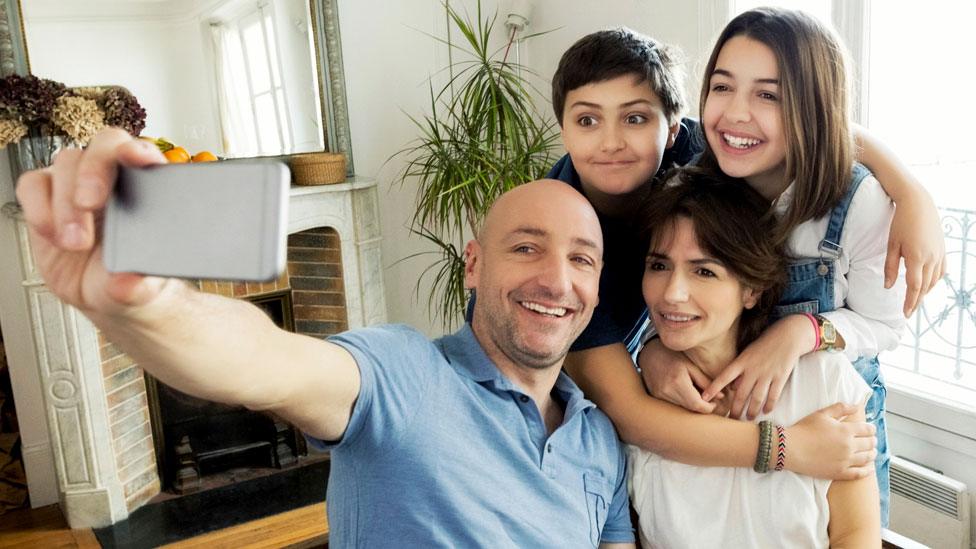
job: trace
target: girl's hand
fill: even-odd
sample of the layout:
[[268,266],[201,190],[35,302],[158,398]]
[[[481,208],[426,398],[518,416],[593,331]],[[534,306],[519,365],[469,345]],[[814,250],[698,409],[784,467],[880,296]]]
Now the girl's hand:
[[920,188],[915,198],[896,201],[895,214],[890,227],[885,268],[885,287],[890,289],[897,277],[900,259],[904,257],[906,285],[906,294],[903,311],[905,316],[909,317],[919,305],[924,295],[932,289],[944,275],[946,268],[944,236],[938,212],[929,194]]
[[768,414],[773,410],[792,371],[800,356],[810,351],[815,344],[815,336],[809,319],[803,315],[793,314],[778,320],[768,328],[719,374],[700,396],[703,400],[710,401],[730,383],[735,382],[735,389],[731,407],[731,417],[739,418],[748,404],[747,417],[753,420],[761,410]]
[[672,351],[663,346],[659,339],[652,339],[644,346],[638,357],[638,362],[645,387],[655,397],[694,412],[703,413],[712,413],[716,407],[715,403],[704,400],[699,391],[711,383],[711,379],[681,353]]
[[818,478],[836,480],[854,480],[873,474],[876,442],[874,425],[864,422],[863,406],[837,403],[807,416],[794,425],[786,428],[787,451],[786,456],[786,469],[801,474]]

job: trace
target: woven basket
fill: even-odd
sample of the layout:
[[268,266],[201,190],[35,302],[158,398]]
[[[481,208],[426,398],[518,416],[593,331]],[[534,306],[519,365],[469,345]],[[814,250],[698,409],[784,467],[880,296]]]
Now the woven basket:
[[340,183],[346,181],[346,158],[344,154],[323,152],[294,155],[289,159],[293,176],[293,180],[296,185],[310,186]]

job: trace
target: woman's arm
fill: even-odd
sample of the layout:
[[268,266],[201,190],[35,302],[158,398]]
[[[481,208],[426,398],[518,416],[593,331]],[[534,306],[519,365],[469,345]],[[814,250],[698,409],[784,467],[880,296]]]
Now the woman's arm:
[[[828,530],[830,545],[832,549],[848,548],[879,547],[881,542],[880,535],[880,519],[879,496],[876,478],[873,471],[868,476],[855,480],[833,481],[828,490],[827,497],[830,515]],[[863,421],[865,416],[863,409],[854,415]]]
[[904,257],[907,290],[904,302],[903,313],[907,318],[918,305],[921,299],[943,277],[945,270],[945,244],[940,218],[933,200],[930,195],[892,151],[863,127],[855,126],[855,136],[859,151],[859,161],[871,170],[897,206],[896,212],[891,224],[886,248],[887,252],[884,264],[884,287],[890,287],[897,278],[900,259]]
[[[672,460],[702,466],[753,467],[757,453],[759,432],[756,424],[725,418],[710,414],[697,414],[648,396],[630,357],[621,343],[570,353],[564,364],[566,370],[589,398],[595,402],[613,421],[622,440]],[[866,423],[846,420],[847,416],[856,412],[857,407],[838,404],[814,413],[786,429],[791,443],[787,463],[787,470],[819,478],[840,479],[859,478],[872,472],[875,452],[874,427]]]

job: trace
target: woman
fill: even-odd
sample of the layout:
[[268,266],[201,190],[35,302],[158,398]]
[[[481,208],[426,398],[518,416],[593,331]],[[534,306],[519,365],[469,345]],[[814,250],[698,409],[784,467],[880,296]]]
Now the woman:
[[[875,477],[830,482],[781,470],[790,444],[781,428],[824,406],[837,401],[860,404],[859,419],[864,420],[863,406],[871,392],[847,358],[841,353],[818,352],[801,356],[773,412],[758,417],[762,429],[773,432],[765,463],[757,463],[758,472],[743,468],[694,466],[672,461],[634,446],[628,446],[628,474],[632,502],[638,514],[640,538],[645,547],[863,547],[880,545],[879,503]],[[716,377],[763,331],[786,283],[786,255],[775,234],[778,221],[769,211],[769,201],[744,182],[701,169],[688,169],[675,177],[676,184],[657,192],[647,208],[649,246],[642,290],[662,346],[680,354],[709,377]],[[727,415],[736,389],[730,385],[719,400],[716,413]],[[762,474],[770,465],[780,473]]]

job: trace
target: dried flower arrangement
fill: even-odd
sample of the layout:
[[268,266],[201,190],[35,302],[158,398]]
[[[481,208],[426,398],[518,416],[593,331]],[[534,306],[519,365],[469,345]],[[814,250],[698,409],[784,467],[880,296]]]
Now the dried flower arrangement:
[[59,82],[34,76],[8,75],[0,80],[0,149],[29,137],[26,144],[34,166],[45,166],[50,164],[53,153],[62,146],[85,146],[96,133],[105,126],[118,126],[137,137],[145,126],[146,112],[132,94],[124,88],[116,86],[69,88]]

